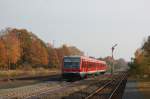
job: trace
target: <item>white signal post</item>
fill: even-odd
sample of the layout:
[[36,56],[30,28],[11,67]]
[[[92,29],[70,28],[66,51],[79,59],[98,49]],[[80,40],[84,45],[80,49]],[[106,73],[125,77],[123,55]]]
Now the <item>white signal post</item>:
[[112,76],[114,72],[114,57],[113,53],[115,49],[115,47],[118,45],[116,44],[113,46],[112,46],[111,50],[112,48],[112,62],[111,71]]

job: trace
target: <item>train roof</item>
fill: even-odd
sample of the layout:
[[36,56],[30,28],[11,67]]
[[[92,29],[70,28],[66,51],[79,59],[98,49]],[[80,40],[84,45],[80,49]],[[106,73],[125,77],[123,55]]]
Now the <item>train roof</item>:
[[98,60],[94,58],[92,58],[85,56],[78,56],[74,55],[76,56],[65,56],[63,57],[75,58],[79,58],[84,59],[88,61],[101,63],[106,64],[106,62],[101,60]]
[[80,58],[82,56],[73,55],[75,56],[63,56],[66,57],[70,57],[68,58],[75,57]]

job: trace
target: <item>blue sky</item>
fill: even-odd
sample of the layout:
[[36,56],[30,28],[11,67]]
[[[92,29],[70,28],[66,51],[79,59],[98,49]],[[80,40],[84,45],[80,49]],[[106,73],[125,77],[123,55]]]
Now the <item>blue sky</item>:
[[135,50],[141,46],[143,39],[147,37],[150,33],[150,1],[148,0],[0,0],[0,29],[3,29],[7,27],[24,28],[31,31],[37,35],[46,42],[51,42],[55,39],[55,46],[57,47],[64,43],[71,45],[77,46],[79,48],[87,54],[91,56],[99,57],[103,57],[111,55],[111,48],[114,44],[118,44],[114,54],[115,58],[120,58],[120,57],[124,58],[129,61],[134,54]]

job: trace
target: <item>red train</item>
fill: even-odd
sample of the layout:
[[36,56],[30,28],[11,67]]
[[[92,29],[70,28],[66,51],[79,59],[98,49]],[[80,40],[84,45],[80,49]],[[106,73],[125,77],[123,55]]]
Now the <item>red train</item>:
[[65,80],[66,79],[81,78],[79,79],[84,78],[88,77],[87,76],[92,74],[97,75],[105,73],[107,69],[108,68],[106,63],[105,61],[97,60],[96,59],[83,56],[64,56],[62,70],[62,76]]

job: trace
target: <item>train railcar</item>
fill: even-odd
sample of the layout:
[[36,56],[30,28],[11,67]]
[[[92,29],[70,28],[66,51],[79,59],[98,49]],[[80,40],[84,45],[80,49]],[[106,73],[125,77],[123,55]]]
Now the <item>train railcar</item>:
[[97,60],[96,59],[83,56],[64,56],[63,60],[62,71],[62,77],[65,79],[72,79],[77,78],[81,79],[82,78],[86,78],[87,76],[92,74],[97,75],[103,73],[105,73],[107,69],[107,66],[105,61]]

